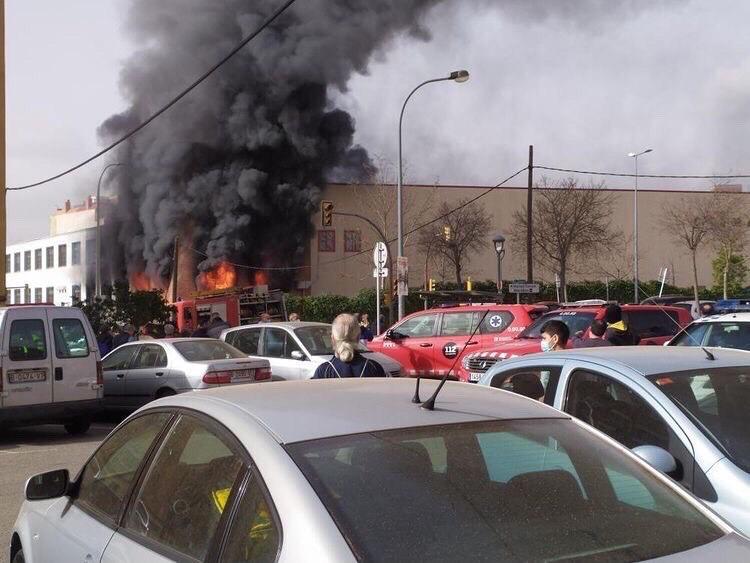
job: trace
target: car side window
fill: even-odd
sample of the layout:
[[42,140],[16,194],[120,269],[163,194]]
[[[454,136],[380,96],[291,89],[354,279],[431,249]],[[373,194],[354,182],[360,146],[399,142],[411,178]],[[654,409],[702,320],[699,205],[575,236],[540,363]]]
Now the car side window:
[[496,374],[490,383],[491,387],[499,388],[542,401],[553,406],[562,366],[530,366]]
[[419,315],[405,321],[394,329],[397,333],[407,337],[420,338],[433,336],[435,326],[438,316],[437,314],[426,314],[424,315]]
[[78,488],[75,503],[97,515],[112,524],[116,521],[131,486],[136,478],[138,469],[155,439],[172,414],[165,412],[161,412],[137,417],[113,433],[100,447],[86,464],[78,481]]
[[160,447],[125,517],[124,526],[127,531],[143,539],[197,560],[204,560],[243,465],[243,461],[234,443],[196,417],[183,415],[170,430]]
[[47,359],[47,348],[44,322],[40,319],[21,319],[12,321],[10,329],[10,335],[9,358],[12,361],[35,361]]
[[87,357],[89,354],[89,347],[85,330],[83,324],[79,319],[71,318],[65,319],[53,319],[53,331],[56,356],[61,359],[66,358],[76,358]]
[[706,343],[707,346],[747,350],[750,349],[750,323],[723,322],[721,323],[703,323],[711,326]]
[[440,336],[448,336],[446,337],[469,335],[472,333],[474,317],[474,312],[460,312],[458,313],[444,313],[441,321]]
[[624,312],[624,317],[626,322],[632,331],[641,338],[651,338],[669,336],[676,334],[680,330],[680,326],[676,312],[668,311],[654,310],[656,311],[636,311]]
[[694,323],[685,328],[676,338],[671,345],[682,346],[702,346],[704,338],[710,326],[710,323],[701,322],[703,323]]
[[271,563],[275,561],[280,547],[281,536],[279,526],[269,497],[260,484],[257,477],[253,476],[247,486],[236,513],[231,523],[228,538],[220,560],[224,562],[242,563],[246,562],[259,563]]
[[263,350],[263,356],[269,357],[280,358],[284,357],[284,352],[286,337],[286,331],[276,328],[266,328],[264,333]]
[[152,344],[141,345],[139,352],[130,369],[145,369],[162,367],[166,367],[167,363],[166,353],[161,346]]
[[125,346],[117,349],[108,355],[103,361],[102,365],[104,371],[124,370],[129,368],[131,360],[134,354],[141,346]]
[[290,359],[294,359],[291,353],[295,351],[302,352],[298,344],[292,335],[285,331],[285,340],[284,357]]
[[490,311],[485,317],[480,328],[480,334],[497,334],[505,331],[510,324],[512,324],[514,317],[510,312],[504,311]]
[[256,355],[260,352],[258,351],[261,332],[261,328],[256,328],[252,329],[247,329],[236,331],[229,335],[234,337],[232,342],[226,341],[248,355]]

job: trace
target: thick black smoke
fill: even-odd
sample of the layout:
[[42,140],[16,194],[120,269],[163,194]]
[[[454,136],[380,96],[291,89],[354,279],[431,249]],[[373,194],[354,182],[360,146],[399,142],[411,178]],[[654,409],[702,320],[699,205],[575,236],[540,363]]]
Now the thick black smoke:
[[[364,176],[371,166],[366,150],[353,145],[354,122],[350,115],[330,104],[329,89],[344,90],[352,72],[365,73],[371,56],[398,33],[428,38],[420,19],[437,0],[302,0],[203,84],[124,146],[117,158],[126,165],[118,176],[118,202],[109,222],[113,252],[110,258],[120,274],[143,269],[154,279],[164,280],[171,272],[173,239],[179,234],[210,256],[199,260],[201,269],[208,269],[224,258],[241,263],[282,266],[300,263],[310,231],[310,215],[327,180],[351,180]],[[137,124],[227,52],[279,5],[279,0],[133,0],[128,28],[141,48],[124,67],[121,87],[131,107],[107,120],[99,130],[105,141],[118,137]]]

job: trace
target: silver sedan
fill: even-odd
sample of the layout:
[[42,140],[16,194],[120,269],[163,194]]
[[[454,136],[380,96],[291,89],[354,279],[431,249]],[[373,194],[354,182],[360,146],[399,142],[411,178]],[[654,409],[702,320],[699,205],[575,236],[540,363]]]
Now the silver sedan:
[[270,363],[265,359],[248,359],[245,354],[221,341],[213,339],[176,339],[147,340],[129,343],[119,347],[107,355],[102,361],[104,380],[104,403],[106,408],[133,410],[154,399],[179,393],[220,386],[271,381]]
[[[481,561],[690,561],[750,561],[750,541],[737,533],[693,497],[617,443],[557,410],[512,394],[448,381],[432,411],[413,403],[415,381],[397,378],[282,382],[214,390],[165,398],[143,408],[115,429],[72,481],[64,469],[32,477],[12,535],[10,556],[39,561],[157,562],[166,560],[228,562]],[[423,381],[422,401],[435,391],[437,381]]]

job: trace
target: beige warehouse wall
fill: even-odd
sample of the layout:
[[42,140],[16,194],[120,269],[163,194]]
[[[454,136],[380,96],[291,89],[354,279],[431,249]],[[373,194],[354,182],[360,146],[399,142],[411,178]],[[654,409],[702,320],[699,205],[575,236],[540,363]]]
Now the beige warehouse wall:
[[[689,254],[681,247],[675,244],[663,228],[663,211],[686,197],[697,205],[706,205],[707,192],[643,191],[639,193],[639,263],[641,280],[656,279],[661,267],[669,267],[669,281],[685,287],[691,284],[692,272]],[[357,257],[344,250],[344,231],[361,231],[363,250],[370,248],[379,238],[371,227],[357,218],[334,216],[333,226],[336,242],[335,252],[318,252],[317,231],[322,229],[319,212],[313,219],[316,231],[310,243],[312,294],[354,294],[362,288],[373,286],[371,253]],[[610,256],[588,257],[580,272],[569,272],[569,280],[604,279],[605,273],[625,278],[632,277],[633,190],[611,190],[615,203],[611,224],[623,237],[625,252]],[[394,238],[396,233],[395,211],[395,186],[381,187],[333,184],[324,191],[323,198],[334,202],[336,212],[358,213],[388,227],[387,236]],[[454,206],[462,199],[472,198],[488,189],[483,187],[429,186],[405,186],[405,230],[428,221],[443,200]],[[509,235],[514,227],[513,214],[526,204],[526,188],[500,188],[479,200],[493,218],[493,229]],[[496,258],[489,231],[485,248],[473,257],[465,271],[473,280],[496,279]],[[503,279],[524,279],[526,275],[525,255],[515,252],[518,242],[509,238],[508,249],[503,264]],[[423,284],[426,257],[416,248],[416,234],[406,240],[410,269],[410,286],[415,287]],[[699,255],[698,272],[700,285],[711,285],[711,262],[715,251],[706,247]],[[553,281],[554,273],[535,266],[536,281]],[[429,276],[442,279],[431,260]],[[395,261],[396,245],[394,241],[392,251]],[[747,198],[750,194],[739,194],[735,197]],[[437,232],[442,227],[436,224],[433,228]],[[454,280],[449,271],[446,280]]]

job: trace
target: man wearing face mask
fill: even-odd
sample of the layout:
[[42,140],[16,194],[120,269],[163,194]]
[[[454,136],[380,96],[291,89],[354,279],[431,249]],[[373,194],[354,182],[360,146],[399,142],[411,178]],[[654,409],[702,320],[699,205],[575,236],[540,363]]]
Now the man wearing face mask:
[[569,329],[566,324],[558,320],[551,320],[544,324],[542,328],[541,335],[542,339],[541,346],[543,352],[558,351],[565,350],[570,334]]

